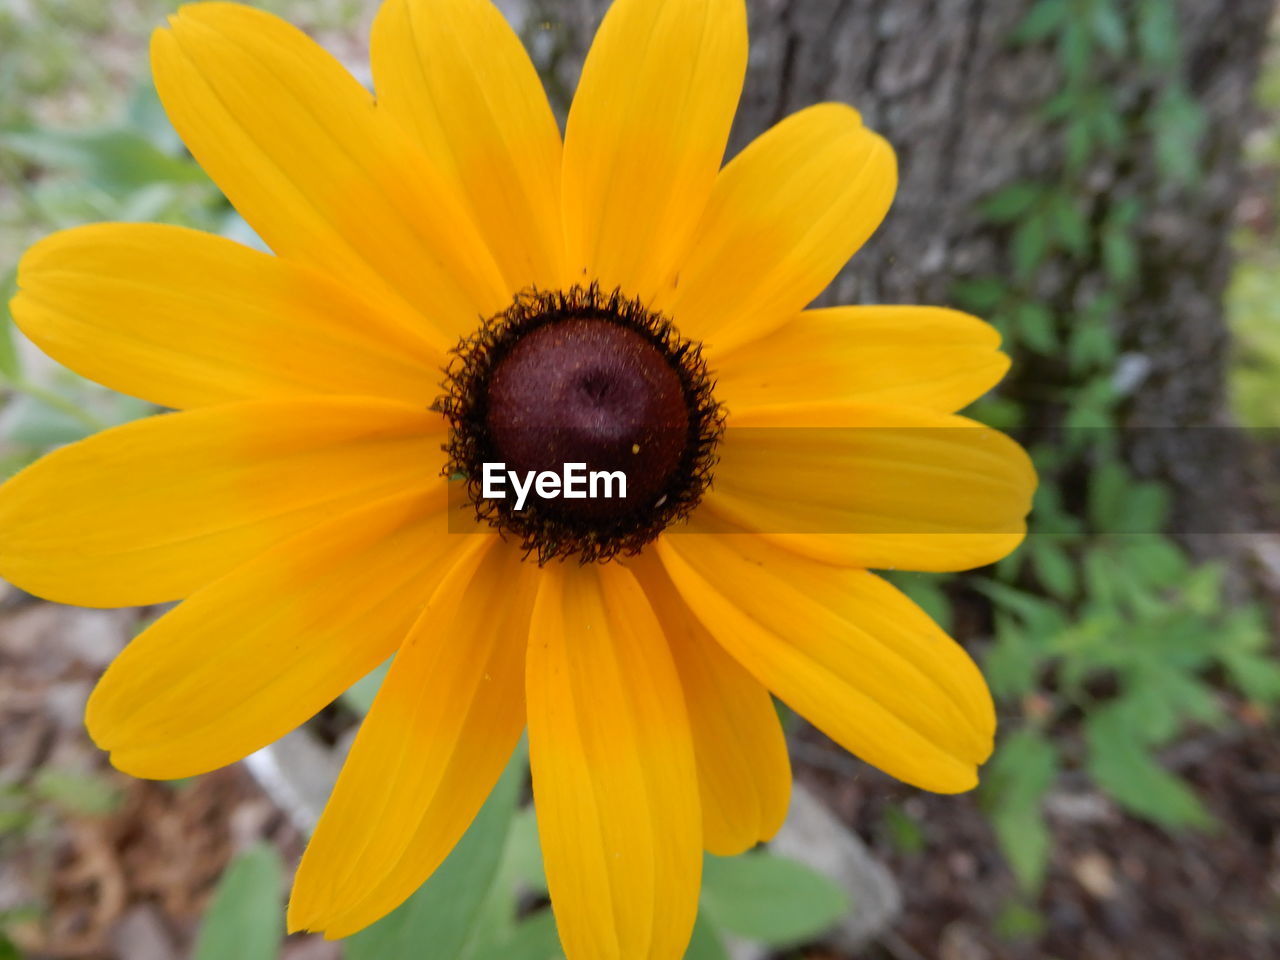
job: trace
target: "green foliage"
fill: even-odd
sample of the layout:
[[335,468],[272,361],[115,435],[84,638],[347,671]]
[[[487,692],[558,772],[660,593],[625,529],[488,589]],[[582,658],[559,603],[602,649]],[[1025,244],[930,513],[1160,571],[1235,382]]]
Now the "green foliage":
[[11,382],[20,378],[21,372],[21,363],[17,352],[16,339],[9,307],[9,303],[16,292],[16,268],[9,271],[0,281],[0,382],[7,381]]
[[88,816],[105,816],[119,809],[122,798],[120,791],[102,776],[51,767],[47,767],[39,771],[32,784],[32,792],[35,798],[49,802],[65,814]]
[[888,804],[884,812],[884,824],[894,848],[907,855],[917,855],[924,852],[926,845],[926,838],[921,825],[902,808],[894,804]]
[[735,934],[776,946],[787,946],[811,939],[831,927],[850,908],[844,891],[825,877],[794,861],[764,852],[751,852],[737,857],[723,858],[708,855],[704,863],[702,905],[704,917],[714,925]]
[[[1216,564],[1193,565],[1176,543],[1161,534],[1171,505],[1162,485],[1138,481],[1124,468],[1113,429],[1122,394],[1114,375],[1118,352],[1111,321],[1140,295],[1142,200],[1122,184],[1100,194],[1090,176],[1115,177],[1135,149],[1147,151],[1167,190],[1185,189],[1198,179],[1204,116],[1189,92],[1174,0],[1036,0],[1009,40],[1015,47],[1051,49],[1063,82],[1041,112],[1047,129],[1062,145],[1060,166],[1043,178],[1006,185],[983,201],[978,212],[1007,238],[1008,269],[1004,274],[966,278],[954,291],[961,306],[991,318],[1013,352],[1043,359],[1064,374],[1047,400],[1058,404],[1064,433],[1031,451],[1041,479],[1027,543],[976,587],[993,603],[994,640],[984,655],[985,672],[997,699],[1020,710],[1023,720],[1007,723],[983,784],[984,806],[1024,897],[1037,895],[1054,851],[1042,804],[1062,768],[1082,769],[1097,788],[1128,812],[1169,829],[1210,829],[1213,820],[1192,789],[1160,762],[1162,750],[1194,728],[1227,724],[1223,686],[1264,709],[1280,702],[1280,666],[1270,654],[1264,612],[1256,606],[1230,609],[1222,593],[1222,571]],[[1280,346],[1267,355],[1280,319],[1273,316],[1274,269],[1239,280],[1237,293],[1253,305],[1259,362],[1253,404],[1274,404],[1274,371],[1280,368]],[[1036,935],[1035,913],[1018,901],[1000,922],[1009,937]],[[1007,399],[979,406],[979,415],[1002,427],[1023,423],[1025,413]],[[1131,79],[1135,62],[1143,97],[1120,103],[1113,80],[1122,71]],[[1092,271],[1100,263],[1102,289],[1094,276],[1076,286],[1071,278]]]
[[1041,810],[1041,801],[1057,776],[1060,763],[1056,747],[1037,728],[1024,727],[1008,737],[987,771],[984,792],[986,806],[998,839],[1021,887],[1028,892],[1037,893],[1047,866],[1051,850],[1051,838]]
[[688,947],[685,954],[684,960],[731,960],[727,949],[705,914],[700,912]]
[[[500,933],[493,925],[478,922],[500,871],[502,857],[524,770],[524,751],[518,751],[465,835],[428,881],[401,906],[379,922],[345,941],[345,960],[380,960],[418,955],[424,959],[464,960],[483,956],[494,947],[493,938]],[[498,936],[509,950],[510,928]]]
[[1042,42],[1063,28],[1066,22],[1073,14],[1071,0],[1043,0],[1033,5],[1010,39],[1017,45],[1023,45]]
[[199,930],[193,950],[193,960],[276,960],[284,934],[283,915],[283,868],[275,848],[266,844],[260,844],[244,852],[234,859],[221,878]]
[[0,148],[28,162],[50,169],[72,172],[107,192],[123,194],[161,183],[208,185],[208,181],[204,173],[192,160],[165,152],[139,132],[126,127],[86,132],[58,131],[34,127],[0,130]]
[[[517,908],[522,900],[546,901],[547,886],[541,860],[534,808],[518,808],[516,800],[528,773],[524,748],[518,751],[469,830],[434,875],[406,903],[374,926],[344,941],[345,960],[395,960],[402,957],[443,958],[450,960],[550,960],[561,955],[553,915],[546,906],[526,915]],[[849,908],[843,892],[826,878],[793,861],[758,851],[734,858],[705,858],[702,908],[687,957],[697,960],[725,960],[724,932],[780,947],[812,938],[830,927]]]
[[378,691],[390,667],[390,661],[386,661],[345,691],[341,698],[344,703],[361,716],[366,715],[371,708]]
[[[11,171],[40,170],[40,176],[23,178],[20,193],[26,216],[39,225],[40,233],[93,220],[158,220],[214,230],[220,229],[227,216],[226,204],[201,170],[183,152],[171,127],[157,112],[154,90],[146,83],[139,88],[119,123],[91,130],[65,131],[41,126],[24,117],[0,127],[0,176]],[[53,447],[78,440],[99,430],[155,412],[151,404],[117,394],[62,369],[29,371],[24,366],[8,304],[16,291],[16,266],[0,282],[0,392],[11,393],[5,435],[0,446],[0,480]]]
[[942,627],[950,632],[952,625],[952,614],[950,601],[946,592],[946,578],[935,574],[924,574],[897,571],[886,573],[886,578],[904,593]]
[[1004,905],[994,922],[996,931],[1003,939],[1013,941],[1028,940],[1039,936],[1043,931],[1045,924],[1043,917],[1035,910],[1019,902],[1012,902]]
[[[1045,537],[1031,538],[1032,565],[1042,586],[1061,578],[1047,595],[991,580],[981,586],[995,605],[996,636],[984,662],[993,689],[1001,699],[1030,703],[1035,724],[1015,728],[1004,740],[983,787],[1001,846],[1025,889],[1036,891],[1049,855],[1038,801],[1058,767],[1046,731],[1067,727],[1081,716],[1085,751],[1083,767],[1100,789],[1131,814],[1169,828],[1207,828],[1212,820],[1189,787],[1159,764],[1157,752],[1196,726],[1221,726],[1227,719],[1219,690],[1209,678],[1220,671],[1243,697],[1264,708],[1280,703],[1280,667],[1269,655],[1264,611],[1258,605],[1229,609],[1222,594],[1222,568],[1216,564],[1193,565],[1172,541],[1160,535],[1105,532],[1099,536],[1063,535],[1052,539],[1054,554],[1045,552]],[[1112,463],[1090,485],[1090,513],[1101,529],[1128,528],[1139,513],[1158,520],[1163,510],[1163,489],[1134,482]],[[1069,565],[1078,572],[1069,579],[1057,572],[1057,565]],[[1046,567],[1042,557],[1057,557]]]
[[1147,748],[1152,731],[1142,729],[1140,717],[1123,701],[1096,710],[1085,718],[1088,749],[1088,770],[1096,782],[1130,812],[1169,827],[1207,827],[1213,820],[1194,793],[1180,780],[1168,772],[1156,762]]

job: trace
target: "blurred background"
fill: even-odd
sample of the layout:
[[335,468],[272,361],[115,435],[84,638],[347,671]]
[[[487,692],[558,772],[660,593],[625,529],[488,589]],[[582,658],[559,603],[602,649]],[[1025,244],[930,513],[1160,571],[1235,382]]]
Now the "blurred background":
[[[694,960],[737,958],[1266,960],[1280,955],[1280,652],[1275,643],[1280,576],[1275,428],[1280,426],[1280,19],[1271,0],[752,0],[750,73],[730,152],[792,110],[825,98],[850,102],[899,149],[902,187],[889,220],[828,293],[828,301],[959,305],[998,324],[1016,361],[1010,378],[973,413],[1030,444],[1043,477],[1028,543],[1005,563],[963,575],[896,578],[982,662],[1001,709],[1000,745],[976,793],[936,798],[889,781],[788,716],[798,792],[789,824],[771,850],[708,864]],[[235,767],[179,784],[136,782],[111,771],[83,733],[82,708],[90,686],[122,644],[160,611],[84,611],[45,604],[0,583],[0,958],[384,960],[552,960],[557,951],[519,762],[436,879],[391,918],[341,946],[282,934],[286,884],[345,747],[379,680],[375,674],[295,735]],[[177,142],[149,83],[146,35],[178,4],[165,0],[0,0],[0,476],[91,432],[155,411],[55,368],[14,331],[5,310],[21,250],[52,230],[95,220],[162,220],[256,241]],[[603,0],[497,0],[527,41],[562,118]],[[375,0],[275,0],[257,3],[300,24],[367,81],[366,38]],[[1232,437],[1211,454],[1188,446],[1188,427]]]

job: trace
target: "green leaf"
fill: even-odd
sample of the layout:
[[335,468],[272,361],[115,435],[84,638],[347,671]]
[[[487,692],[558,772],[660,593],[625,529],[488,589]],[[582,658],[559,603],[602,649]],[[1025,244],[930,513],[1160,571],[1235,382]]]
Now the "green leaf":
[[260,844],[247,850],[234,859],[221,878],[200,927],[192,954],[193,960],[276,960],[283,937],[283,871],[278,852],[270,845]]
[[690,943],[684,956],[684,960],[730,960],[728,952],[720,936],[704,911],[700,911],[697,918]]
[[1060,121],[1069,116],[1080,113],[1084,108],[1082,102],[1084,98],[1080,95],[1080,91],[1073,89],[1068,89],[1059,93],[1046,102],[1040,111],[1040,115],[1046,122],[1053,122]]
[[1208,828],[1214,821],[1194,792],[1181,780],[1162,768],[1143,743],[1144,732],[1128,719],[1128,713],[1110,704],[1085,717],[1085,731],[1088,748],[1087,769],[1096,782],[1124,808],[1135,815],[1170,828]]
[[1102,255],[1103,265],[1109,279],[1119,286],[1127,287],[1137,278],[1139,259],[1138,251],[1129,230],[1124,226],[1112,221],[1105,226],[1102,235]]
[[723,858],[708,855],[704,864],[702,906],[709,920],[727,931],[774,946],[793,945],[816,937],[834,925],[850,908],[845,892],[828,878],[795,861],[763,852],[750,852],[737,857]]
[[1232,681],[1249,702],[1262,706],[1271,706],[1280,701],[1280,664],[1266,656],[1241,651],[1229,650],[1220,654],[1220,659]]
[[127,124],[128,128],[139,133],[164,153],[176,156],[181,155],[182,143],[163,106],[153,83],[147,78],[136,86],[126,106]]
[[981,314],[985,314],[997,308],[1008,293],[1008,287],[1002,279],[994,277],[977,277],[958,282],[952,287],[953,298],[964,309]]
[[924,851],[926,844],[924,832],[919,823],[898,805],[890,803],[885,808],[883,817],[885,826],[895,849],[907,855],[918,855]]
[[891,572],[886,576],[889,580],[927,613],[931,619],[950,632],[952,625],[952,612],[950,599],[946,593],[943,580],[939,576],[904,572]]
[[1061,191],[1055,191],[1052,195],[1049,207],[1049,212],[1055,237],[1062,247],[1077,257],[1083,256],[1087,251],[1089,242],[1089,225],[1076,197]]
[[1105,442],[1109,436],[1104,432],[1114,428],[1114,408],[1116,400],[1115,391],[1109,378],[1099,377],[1089,381],[1077,388],[1063,421],[1068,447],[1075,443],[1077,451]]
[[1104,461],[1092,475],[1089,487],[1089,509],[1091,521],[1101,533],[1158,534],[1163,526],[1169,505],[1169,493],[1160,485],[1153,482],[1135,480],[1118,461]]
[[1194,624],[1194,640],[1200,648],[1199,664],[1187,667],[1157,661],[1144,664],[1144,668],[1130,684],[1123,697],[1129,716],[1135,720],[1130,726],[1147,725],[1150,717],[1160,711],[1161,707],[1154,704],[1158,700],[1162,701],[1170,716],[1164,730],[1150,731],[1149,746],[1160,746],[1173,741],[1187,723],[1219,728],[1225,721],[1224,705],[1216,690],[1199,677],[1201,664],[1207,666],[1210,650],[1205,635],[1207,624]]
[[1161,532],[1170,507],[1170,494],[1164,486],[1154,482],[1140,482],[1130,490],[1126,505],[1130,532],[1152,534]]
[[1094,141],[1094,128],[1086,114],[1072,114],[1065,131],[1067,164],[1070,171],[1077,173],[1082,170],[1090,157]]
[[1039,183],[1025,181],[1012,184],[1000,190],[982,202],[979,209],[982,215],[990,222],[999,224],[1010,223],[1021,218],[1040,202],[1044,188]]
[[21,470],[33,463],[41,456],[40,451],[25,449],[11,453],[0,455],[0,482],[5,480],[15,475]]
[[1027,545],[1030,551],[1032,563],[1041,582],[1051,595],[1063,600],[1072,600],[1078,591],[1078,580],[1075,567],[1058,538],[1047,534],[1042,534],[1031,538]]
[[1035,214],[1020,222],[1013,235],[1011,243],[1012,256],[1015,275],[1022,281],[1028,280],[1043,262],[1049,250],[1049,233],[1046,219],[1043,215]]
[[[1173,586],[1188,576],[1188,562],[1185,554],[1174,542],[1157,534],[1126,536],[1116,547],[1122,566],[1133,574],[1134,578],[1144,585],[1160,589]],[[1168,610],[1168,604],[1162,606],[1161,611]]]
[[1022,425],[1025,415],[1025,409],[1012,399],[993,394],[989,394],[975,402],[969,409],[968,416],[996,429],[1008,432],[1016,429]]
[[535,810],[530,806],[516,811],[509,825],[499,867],[475,923],[477,931],[474,960],[505,960],[504,944],[518,936],[534,940],[538,936],[535,930],[518,935],[518,929],[530,920],[519,920],[517,909],[524,897],[545,898],[547,889],[536,825]]
[[1056,747],[1036,729],[1025,726],[1001,742],[987,771],[984,792],[990,817],[1002,850],[1023,890],[1030,892],[1038,891],[1048,865],[1051,848],[1051,837],[1041,810],[1043,796],[1056,779],[1059,763]]
[[511,823],[505,856],[511,867],[514,879],[519,883],[538,893],[546,893],[548,888],[542,859],[535,807],[529,806],[517,811]]
[[1112,150],[1119,150],[1124,146],[1128,133],[1125,117],[1116,109],[1111,101],[1107,100],[1101,103],[1099,108],[1093,116],[1093,122],[1097,137],[1102,144]]
[[1176,8],[1172,0],[1142,0],[1138,7],[1137,18],[1137,30],[1138,48],[1142,60],[1152,67],[1167,69],[1176,65],[1180,57],[1180,43]]
[[1043,41],[1056,31],[1066,20],[1070,10],[1068,0],[1038,0],[1011,35],[1011,41],[1018,45],[1027,45]]
[[466,833],[438,869],[409,900],[379,922],[343,941],[345,960],[383,960],[412,957],[427,960],[459,960],[472,955],[485,932],[477,922],[497,876],[520,785],[525,777],[525,749],[520,747]]
[[36,776],[33,786],[37,796],[51,803],[68,813],[85,816],[105,816],[118,809],[123,798],[119,789],[100,775],[50,767],[46,767]]
[[991,814],[992,825],[1002,852],[1015,876],[1020,888],[1031,893],[1038,892],[1043,883],[1052,850],[1052,838],[1042,811],[1036,807],[998,807]]
[[1125,508],[1129,486],[1133,481],[1127,470],[1118,462],[1108,460],[1099,465],[1090,478],[1088,490],[1088,504],[1090,520],[1099,532],[1122,532],[1125,526],[1126,520]]
[[16,266],[0,281],[0,380],[18,380],[21,376],[21,365],[17,349],[9,303],[17,291],[16,274]]
[[1184,185],[1194,183],[1200,171],[1200,148],[1206,123],[1202,108],[1179,86],[1171,86],[1162,93],[1148,117],[1156,142],[1156,159],[1159,170],[1168,182]]
[[1064,24],[1059,34],[1058,47],[1058,56],[1069,85],[1077,85],[1086,79],[1092,65],[1093,36],[1085,23],[1079,18],[1070,18]]
[[370,710],[390,666],[389,659],[359,680],[351,687],[341,695],[342,701],[360,715],[365,715]]
[[1058,348],[1058,340],[1053,315],[1048,308],[1039,303],[1028,302],[1019,305],[1015,310],[1014,315],[1016,319],[1018,338],[1034,351],[1043,355],[1054,354]]
[[1002,740],[987,770],[984,791],[994,804],[1011,808],[1036,807],[1057,776],[1058,758],[1056,747],[1038,730],[1027,725]]
[[[1072,511],[1067,510],[1063,503],[1061,492],[1055,484],[1041,483],[1033,494],[1033,533],[1062,536],[1064,542],[1082,532],[1083,526],[1081,519]],[[1062,458],[1057,455],[1063,448],[1056,448],[1047,454],[1045,445],[1041,444],[1032,449],[1033,461],[1039,474],[1043,477],[1057,473],[1062,467]]]
[[1090,370],[1110,367],[1116,357],[1116,344],[1110,328],[1105,320],[1095,318],[1083,319],[1072,325],[1067,346],[1069,363],[1073,373],[1078,375]]
[[1218,562],[1208,562],[1187,573],[1180,584],[1180,589],[1183,602],[1190,611],[1205,616],[1218,613],[1222,609],[1225,566]]
[[1218,658],[1232,681],[1248,700],[1260,706],[1270,706],[1280,701],[1280,666],[1270,654],[1271,635],[1267,623],[1267,616],[1260,604],[1252,604],[1231,612],[1222,628]]
[[0,146],[43,166],[82,174],[93,183],[114,196],[124,195],[147,185],[160,182],[187,184],[207,183],[207,177],[193,161],[168,155],[138,133],[127,130],[109,130],[82,132],[31,129],[0,131]]
[[1137,223],[1143,212],[1142,202],[1131,196],[1120,200],[1115,205],[1110,217],[1110,222],[1119,227],[1130,227]]
[[1127,33],[1123,19],[1117,7],[1109,0],[1097,0],[1093,9],[1091,21],[1094,36],[1106,52],[1114,56],[1122,54],[1127,46]]
[[7,424],[7,438],[12,442],[42,450],[48,449],[83,439],[95,431],[66,411],[55,408],[36,398],[23,394],[14,397],[10,405],[10,418]]
[[995,641],[987,650],[983,658],[984,674],[995,697],[1001,700],[1015,700],[1036,688],[1040,671],[1046,657],[1045,647],[1033,638],[1007,614],[997,612]]
[[[548,908],[516,924],[510,931],[491,943],[486,943],[469,956],[474,960],[551,960],[562,956],[559,938],[552,912]],[[416,953],[401,955],[407,957],[427,956],[419,949]],[[400,960],[398,956],[386,960]]]
[[1010,941],[1023,941],[1035,938],[1042,934],[1046,925],[1042,914],[1033,908],[1017,902],[1011,902],[1004,905],[997,916],[995,922],[995,930],[1001,938]]
[[1067,625],[1066,615],[1060,604],[1049,599],[989,580],[978,580],[973,586],[987,596],[1000,608],[1017,616],[1030,632],[1038,638],[1049,638],[1063,631]]

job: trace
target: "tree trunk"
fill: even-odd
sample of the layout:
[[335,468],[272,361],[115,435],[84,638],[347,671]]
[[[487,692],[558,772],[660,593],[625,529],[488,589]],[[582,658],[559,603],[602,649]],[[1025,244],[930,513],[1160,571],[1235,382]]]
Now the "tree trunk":
[[[1008,38],[1034,5],[1033,0],[749,0],[752,51],[745,91],[730,145],[730,155],[784,115],[823,99],[852,103],[898,150],[901,186],[888,220],[825,294],[822,302],[955,304],[953,285],[966,277],[1011,273],[1008,230],[984,223],[978,211],[981,200],[1014,181],[1054,179],[1063,169],[1063,142],[1042,119],[1043,106],[1061,89],[1062,76],[1053,52],[1044,47],[1013,48]],[[1241,187],[1241,145],[1251,119],[1251,97],[1275,0],[1180,0],[1183,80],[1208,119],[1200,143],[1202,175],[1190,188],[1170,187],[1158,174],[1148,138],[1139,136],[1086,169],[1080,200],[1092,223],[1100,223],[1126,197],[1140,198],[1138,281],[1113,322],[1129,392],[1121,411],[1123,422],[1134,427],[1223,425],[1228,422],[1225,376],[1229,338],[1221,306],[1231,260],[1229,236]],[[1184,432],[1134,428],[1125,436],[1124,454],[1138,474],[1162,478],[1173,486],[1180,532],[1256,530],[1260,514],[1241,493],[1247,468],[1187,455]],[[608,0],[540,0],[541,23],[557,25],[552,72],[561,91],[572,90],[581,57]],[[1106,287],[1102,254],[1096,249],[1080,262],[1038,274],[1034,294],[1068,324],[1083,295]],[[1062,415],[1043,399],[1070,379],[1060,359],[1019,357],[1007,389],[1046,421]],[[1131,57],[1132,65],[1113,68],[1106,82],[1124,111],[1135,120],[1148,110],[1160,84]]]

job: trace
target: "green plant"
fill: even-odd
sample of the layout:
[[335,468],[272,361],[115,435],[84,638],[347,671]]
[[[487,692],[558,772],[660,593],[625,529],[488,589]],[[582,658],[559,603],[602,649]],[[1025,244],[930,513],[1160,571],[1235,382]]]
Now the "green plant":
[[[1262,707],[1280,702],[1280,667],[1270,655],[1265,619],[1256,605],[1232,609],[1223,596],[1222,567],[1194,564],[1164,530],[1169,496],[1161,485],[1136,481],[1123,466],[1115,429],[1117,408],[1125,400],[1114,376],[1118,352],[1112,321],[1139,293],[1142,200],[1121,190],[1092,191],[1090,172],[1113,169],[1139,144],[1149,152],[1167,190],[1193,189],[1199,176],[1198,143],[1204,120],[1187,90],[1175,4],[1170,0],[1038,0],[1010,39],[1013,46],[1051,48],[1062,77],[1061,89],[1041,111],[1046,130],[1063,144],[1061,165],[1043,178],[1012,183],[988,197],[979,210],[986,222],[1008,235],[1008,274],[966,278],[954,291],[962,306],[991,318],[1015,354],[1056,371],[1053,394],[1040,398],[1060,409],[1061,432],[1032,451],[1041,479],[1028,542],[975,586],[992,603],[995,637],[984,659],[986,673],[1007,717],[982,795],[999,843],[1025,895],[1038,892],[1052,855],[1052,838],[1044,818],[1043,799],[1064,769],[1076,769],[1127,812],[1170,829],[1211,829],[1213,820],[1193,790],[1161,763],[1161,751],[1191,730],[1230,723],[1222,693],[1227,687]],[[980,404],[978,416],[1005,428],[1044,420],[1042,412],[999,395]],[[1118,99],[1111,73],[1136,59],[1144,86],[1137,103]],[[1010,936],[1034,935],[1027,905],[1014,903],[1007,928]],[[1075,285],[1098,264],[1102,282]]]

